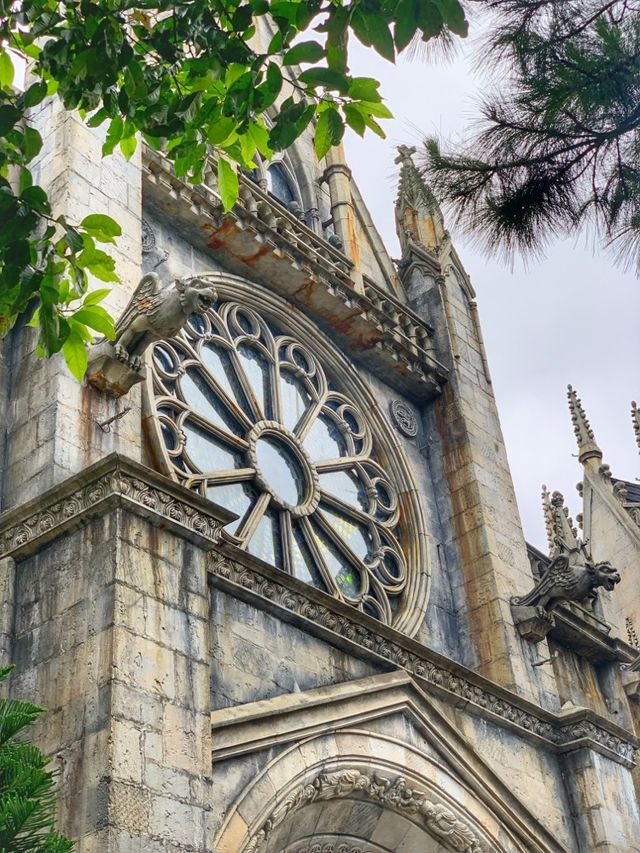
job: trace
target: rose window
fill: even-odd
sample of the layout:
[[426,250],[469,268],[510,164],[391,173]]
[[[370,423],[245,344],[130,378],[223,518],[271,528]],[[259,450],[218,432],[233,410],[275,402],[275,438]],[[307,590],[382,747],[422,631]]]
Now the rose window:
[[377,459],[370,427],[361,408],[339,389],[304,342],[276,329],[253,310],[236,302],[224,301],[201,317],[193,317],[178,338],[156,344],[152,352],[154,405],[165,462],[171,475],[239,516],[226,529],[231,540],[251,554],[354,605],[386,623],[391,623],[407,576],[406,560],[397,536],[401,513],[396,487]]

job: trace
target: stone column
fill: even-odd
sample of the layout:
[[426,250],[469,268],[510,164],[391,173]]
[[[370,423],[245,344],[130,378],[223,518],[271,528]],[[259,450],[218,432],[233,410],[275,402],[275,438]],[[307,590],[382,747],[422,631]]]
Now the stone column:
[[211,773],[207,557],[230,514],[136,463],[113,455],[60,485],[29,505],[7,513],[0,527],[0,555],[10,552],[17,563],[13,660],[16,665],[10,684],[11,695],[30,700],[49,708],[33,729],[32,738],[59,766],[60,830],[77,841],[77,853],[161,851],[208,851]]
[[[140,389],[136,388],[124,399],[118,401],[107,399],[77,382],[68,371],[60,353],[47,361],[36,357],[36,332],[20,323],[5,343],[7,382],[5,407],[6,450],[0,462],[0,511],[27,500],[113,451],[123,452],[133,458],[141,459]],[[49,193],[55,215],[64,214],[70,223],[76,224],[91,213],[104,213],[111,216],[121,225],[123,233],[116,246],[106,245],[106,250],[113,255],[122,284],[113,286],[113,290],[103,305],[116,317],[124,308],[141,275],[141,168],[138,154],[128,163],[119,153],[102,160],[101,150],[105,129],[87,129],[76,114],[65,111],[57,100],[49,99],[33,111],[31,122],[39,129],[45,143],[33,170],[35,181]],[[106,433],[98,425],[127,407],[131,410]],[[93,280],[90,287],[105,287],[105,283]]]
[[331,206],[331,213],[336,234],[342,242],[344,252],[354,265],[352,276],[357,289],[362,289],[362,268],[356,232],[355,212],[351,192],[351,171],[344,161],[344,153],[341,145],[330,150],[325,158],[327,166],[323,174],[323,180],[328,184]]

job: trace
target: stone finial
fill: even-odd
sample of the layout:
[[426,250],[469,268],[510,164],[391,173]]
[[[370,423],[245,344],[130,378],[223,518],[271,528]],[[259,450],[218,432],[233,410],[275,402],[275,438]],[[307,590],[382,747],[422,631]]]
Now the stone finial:
[[542,494],[543,509],[550,554],[553,557],[566,550],[575,551],[581,550],[584,546],[578,534],[578,530],[569,514],[564,497],[558,490],[550,494],[547,487],[543,485]]
[[578,445],[579,453],[579,461],[582,463],[591,458],[595,458],[602,459],[603,455],[595,440],[594,433],[587,418],[584,408],[580,399],[570,384],[568,386],[567,398],[568,397],[570,413]]
[[406,249],[411,242],[421,245],[430,252],[435,253],[442,243],[446,235],[443,216],[436,198],[413,159],[416,148],[400,144],[395,162],[400,165],[400,173],[396,206],[396,228],[402,248]]
[[640,410],[639,410],[636,402],[632,400],[631,407],[631,413],[633,426],[636,440],[640,448]]

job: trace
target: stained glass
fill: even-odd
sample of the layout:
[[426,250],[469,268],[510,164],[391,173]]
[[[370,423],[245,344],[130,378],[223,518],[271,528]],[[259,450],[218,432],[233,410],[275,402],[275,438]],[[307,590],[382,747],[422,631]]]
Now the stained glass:
[[256,453],[261,473],[264,479],[278,496],[291,505],[296,506],[303,500],[305,493],[305,479],[301,468],[293,454],[282,442],[273,437],[263,437],[256,442]]
[[279,568],[283,568],[283,563],[281,543],[281,537],[277,515],[268,511],[262,517],[249,541],[247,550],[252,554]]
[[[224,301],[172,343],[156,344],[153,358],[157,413],[163,415],[157,432],[163,441],[167,462],[180,480],[239,516],[226,528],[239,547],[315,586],[344,597],[369,615],[390,622],[406,580],[406,563],[397,540],[398,496],[392,481],[376,460],[370,428],[361,409],[330,380],[307,347],[297,339],[270,326],[249,306]],[[176,380],[163,379],[166,372],[178,375]],[[215,336],[207,338],[207,329],[215,329]]]
[[360,480],[357,475],[349,471],[343,470],[320,473],[320,485],[323,490],[337,497],[342,501],[365,512],[368,510],[369,504],[364,485]]
[[288,370],[282,370],[280,374],[281,378],[280,388],[282,407],[283,422],[288,429],[294,430],[300,419],[312,401],[310,396],[299,380],[295,379]]
[[255,488],[250,483],[243,482],[208,485],[206,490],[207,498],[237,514],[239,518],[226,526],[230,533],[234,533],[247,516],[248,512],[255,502],[257,495]]
[[195,368],[188,368],[186,372],[180,379],[180,388],[185,401],[191,409],[218,426],[228,431],[239,433],[240,429],[239,424],[230,415],[224,405],[208,385],[199,371]]
[[337,458],[346,454],[346,443],[335,425],[328,416],[320,416],[315,420],[304,441],[304,445],[313,460],[321,460]]
[[199,471],[204,473],[237,468],[241,467],[240,456],[203,429],[190,422],[185,422],[182,429],[186,437],[186,451],[190,459]]

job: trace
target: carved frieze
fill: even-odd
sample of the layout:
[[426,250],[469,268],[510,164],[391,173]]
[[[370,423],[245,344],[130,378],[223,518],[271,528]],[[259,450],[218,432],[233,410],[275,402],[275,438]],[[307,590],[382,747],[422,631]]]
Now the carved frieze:
[[274,605],[305,619],[381,657],[461,701],[474,713],[496,719],[521,731],[526,735],[545,741],[549,747],[562,751],[575,749],[577,740],[587,738],[591,747],[600,749],[613,758],[628,766],[632,764],[636,742],[634,736],[615,726],[607,729],[593,712],[579,709],[571,721],[534,707],[505,691],[500,691],[488,682],[452,662],[447,667],[447,662],[416,643],[360,614],[343,611],[340,605],[318,591],[304,588],[293,579],[263,564],[244,564],[218,551],[211,551],[208,568],[213,578],[234,585],[237,592],[244,589]]
[[322,772],[310,781],[297,787],[278,805],[264,823],[262,827],[244,847],[243,853],[258,853],[263,849],[271,833],[290,815],[302,808],[316,802],[324,802],[340,798],[353,798],[367,800],[405,816],[424,829],[447,849],[456,853],[488,853],[487,848],[467,822],[443,804],[429,800],[426,793],[410,786],[402,775],[392,779],[378,772],[364,773],[357,769],[345,769],[335,772]]
[[207,543],[211,546],[219,540],[222,526],[234,517],[232,513],[216,506],[141,465],[116,454],[111,455],[25,505],[0,516],[0,557],[12,556],[19,559],[32,553],[45,543],[105,511],[106,507],[118,502],[125,504],[137,514],[152,518],[166,526],[180,529],[203,544]]

